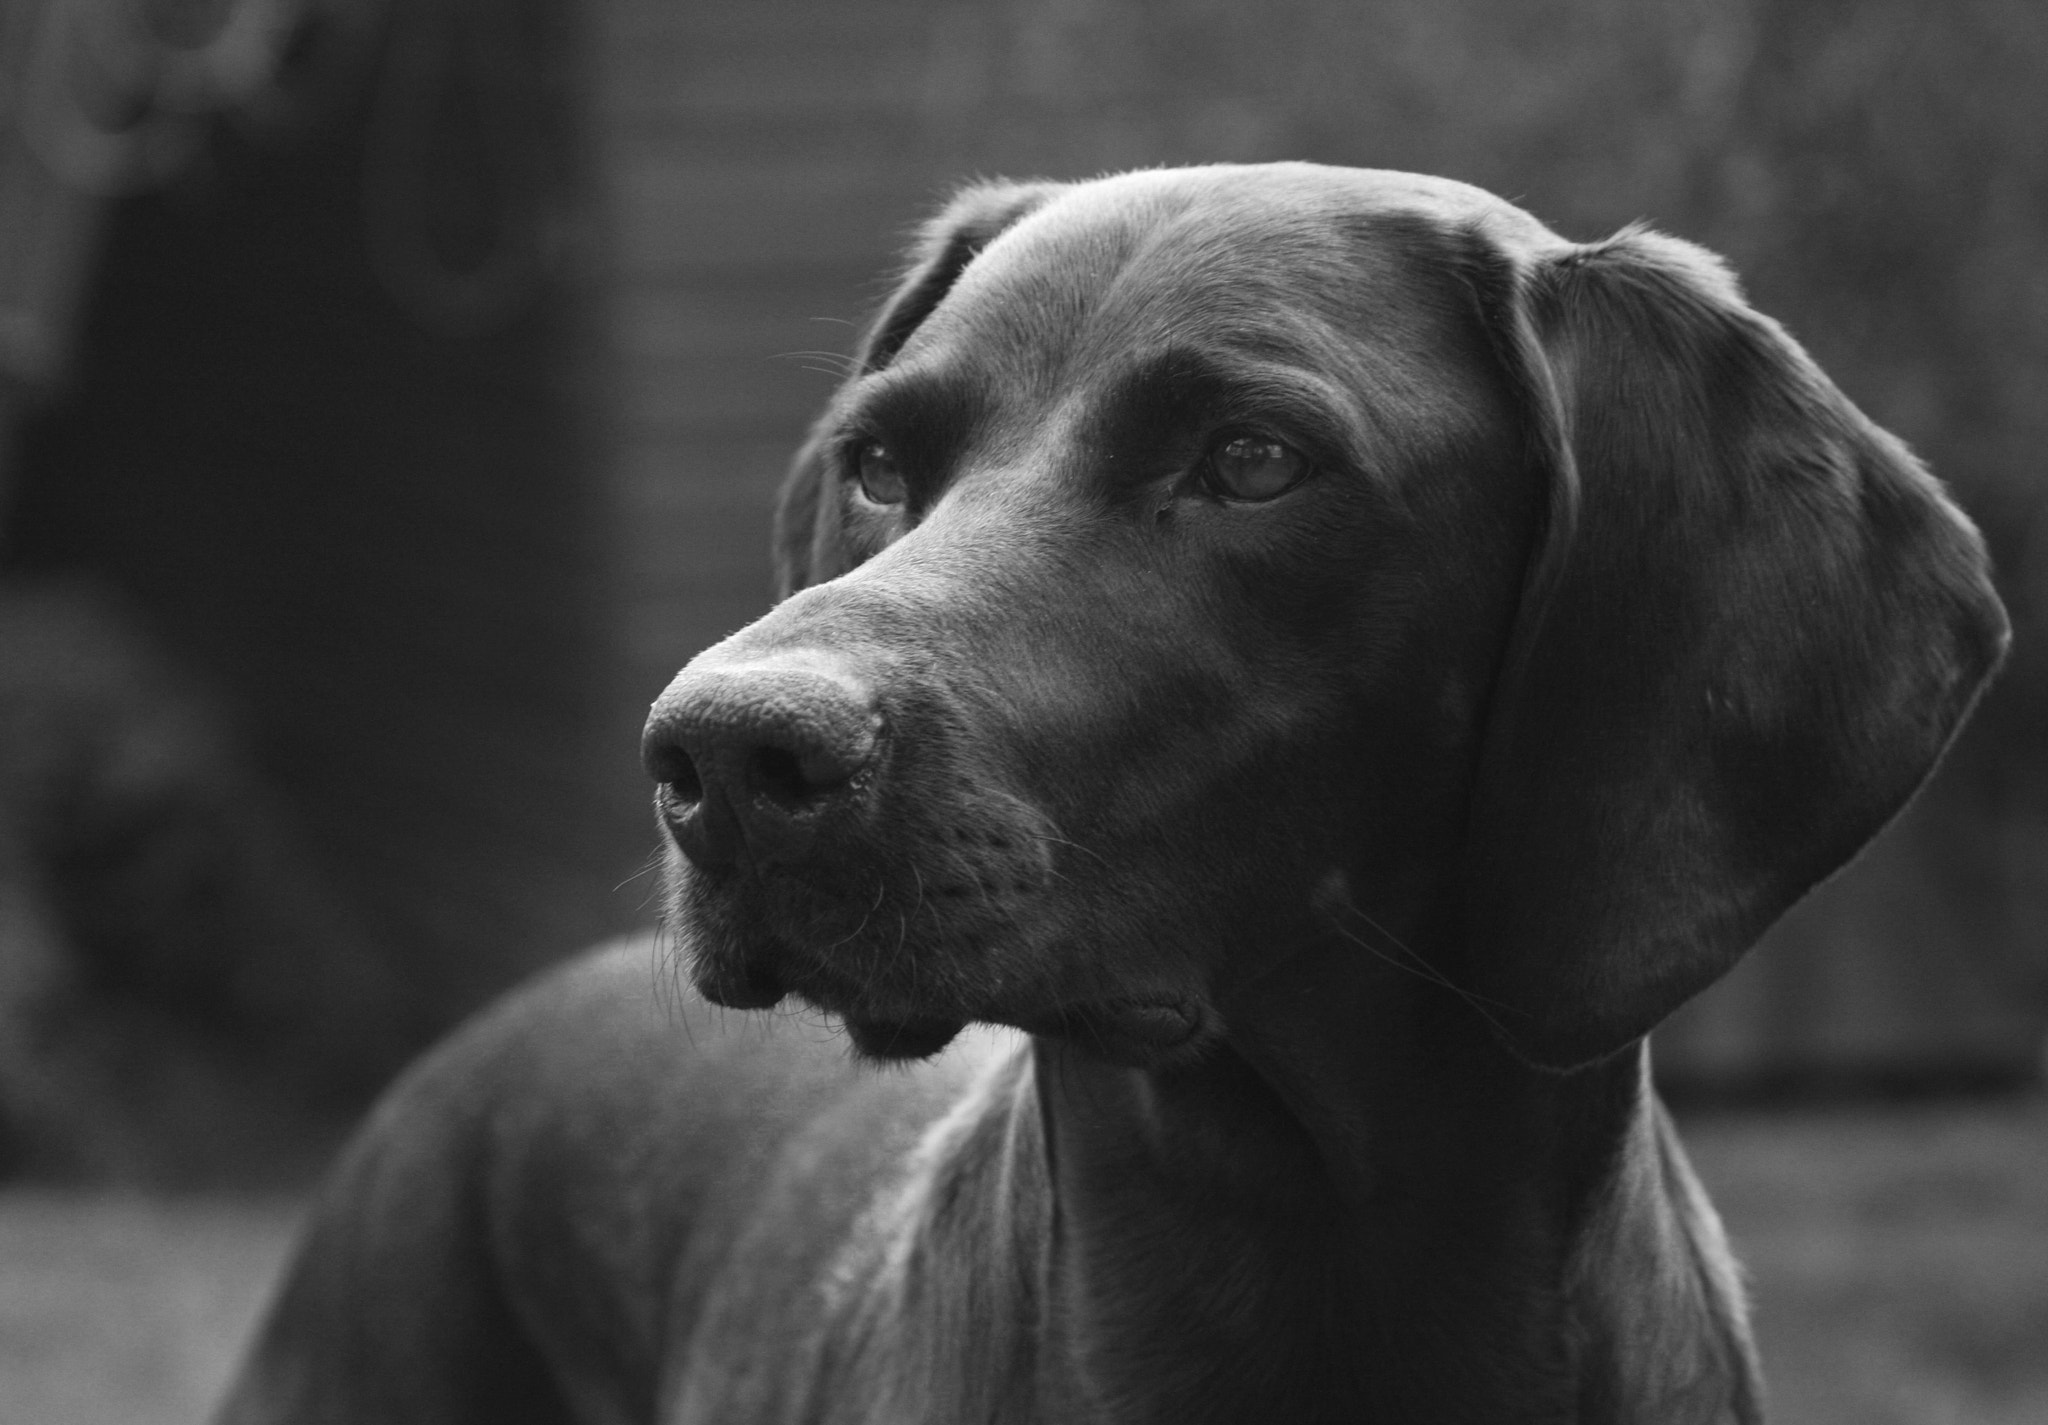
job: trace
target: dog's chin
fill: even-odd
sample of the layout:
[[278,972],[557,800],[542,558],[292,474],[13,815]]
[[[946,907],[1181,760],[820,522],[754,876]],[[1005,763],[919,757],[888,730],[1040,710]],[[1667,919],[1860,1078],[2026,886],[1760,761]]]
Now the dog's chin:
[[792,996],[842,1019],[857,1055],[869,1061],[892,1062],[926,1059],[943,1051],[964,1028],[969,1020],[959,1013],[929,1012],[901,1003],[877,1005],[869,994],[817,977],[790,977],[765,957],[700,953],[692,965],[692,979],[699,993],[710,1003],[735,1010],[765,1010]]
[[[1144,1069],[1167,1068],[1192,1061],[1218,1036],[1212,1018],[1193,1002],[1129,999],[1066,1007],[1054,1014],[986,1015],[985,1019],[1068,1044],[1088,1054],[1125,1067]],[[839,1013],[858,1056],[873,1062],[895,1062],[927,1059],[943,1051],[970,1021],[952,1016],[884,1016],[845,1010]]]
[[[1121,1066],[1142,1069],[1168,1068],[1193,1061],[1221,1034],[1213,1015],[1196,1001],[1128,997],[1011,1016],[999,1012],[975,1016],[1067,1044],[1090,1055]],[[857,1057],[871,1062],[892,1063],[926,1060],[944,1051],[971,1020],[960,1014],[912,1013],[901,1007],[884,1010],[843,1001],[814,987],[792,986],[759,965],[726,965],[714,974],[699,972],[698,987],[709,1001],[735,1010],[770,1009],[792,994],[842,1019]]]
[[1193,1061],[1222,1036],[1220,1021],[1201,995],[1163,992],[1037,1005],[960,1000],[950,1004],[857,981],[813,961],[807,965],[774,949],[774,941],[744,949],[745,940],[737,936],[709,947],[700,940],[690,968],[696,988],[709,1002],[735,1010],[763,1010],[793,996],[843,1021],[856,1056],[872,1062],[906,1062],[930,1058],[942,1052],[971,1021],[1007,1025],[1117,1065],[1141,1069],[1172,1068]]
[[757,965],[741,963],[710,964],[700,959],[692,973],[693,983],[705,1000],[720,1007],[739,1010],[761,1010],[775,1007],[788,995],[788,987],[772,971]]
[[1197,1059],[1222,1033],[1217,1017],[1201,997],[1166,994],[1113,997],[1034,1008],[917,1004],[906,996],[884,995],[818,974],[792,977],[767,957],[737,954],[698,954],[691,975],[704,999],[732,1010],[760,1010],[773,1007],[792,995],[842,1020],[857,1056],[875,1062],[916,1061],[940,1054],[971,1021],[1004,1024],[1122,1066],[1142,1069],[1171,1068]]
[[949,1018],[880,1019],[855,1014],[842,1014],[842,1018],[855,1051],[863,1059],[878,1062],[900,1062],[927,1059],[943,1051],[966,1026],[965,1020]]

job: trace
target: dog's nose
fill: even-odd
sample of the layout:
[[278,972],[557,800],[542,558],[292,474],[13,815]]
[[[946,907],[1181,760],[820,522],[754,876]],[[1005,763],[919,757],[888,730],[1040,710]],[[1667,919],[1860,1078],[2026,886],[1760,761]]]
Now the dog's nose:
[[873,759],[881,720],[872,696],[856,678],[840,669],[770,663],[686,668],[655,702],[641,740],[644,766],[662,788],[660,805],[681,849],[695,864],[708,869],[733,865],[744,845],[757,863],[787,862],[805,854],[823,816],[847,800]]

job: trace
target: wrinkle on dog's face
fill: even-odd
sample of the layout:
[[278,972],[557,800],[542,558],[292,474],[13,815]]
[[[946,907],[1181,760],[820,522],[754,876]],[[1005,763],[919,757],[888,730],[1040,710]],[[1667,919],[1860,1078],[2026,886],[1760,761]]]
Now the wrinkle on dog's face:
[[[1339,865],[1357,885],[1406,885],[1453,844],[1474,719],[1508,617],[1534,504],[1511,404],[1470,301],[1412,213],[1373,214],[1285,183],[1149,174],[1074,189],[992,241],[884,370],[851,383],[831,412],[823,500],[834,501],[850,573],[799,593],[705,658],[759,660],[826,651],[877,691],[885,748],[856,815],[802,865],[678,878],[680,910],[730,933],[704,955],[766,955],[798,993],[846,1015],[862,1048],[889,1054],[887,1027],[988,1019],[1058,1033],[1136,1063],[1192,1052],[1225,1025],[1230,985],[1312,926],[1314,887]],[[1214,442],[1250,430],[1303,450],[1315,468],[1299,486],[1258,504],[1218,499],[1190,475]],[[884,444],[906,470],[908,497],[889,507],[864,497],[850,462],[863,441]]]

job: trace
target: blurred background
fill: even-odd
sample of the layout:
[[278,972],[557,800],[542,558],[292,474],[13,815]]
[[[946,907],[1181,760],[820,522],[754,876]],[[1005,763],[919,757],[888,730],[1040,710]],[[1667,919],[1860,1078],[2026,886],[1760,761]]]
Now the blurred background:
[[1659,1067],[1752,1272],[1780,1416],[1800,1422],[2048,1420],[2048,1119],[2039,1090],[2048,995],[2048,247],[2048,7],[2025,0],[1071,0],[757,0],[0,0],[0,1421],[197,1420],[263,1296],[307,1181],[340,1128],[399,1062],[480,1000],[575,946],[648,920],[650,830],[634,750],[643,708],[683,660],[767,606],[766,519],[781,468],[918,219],[966,176],[1075,177],[1151,163],[1292,158],[1441,172],[1496,190],[1580,239],[1641,219],[1719,249],[1858,403],[1924,454],[1987,531],[2018,632],[2013,662],[1925,796],[1862,860],[1796,910],[1737,972],[1658,1035]]

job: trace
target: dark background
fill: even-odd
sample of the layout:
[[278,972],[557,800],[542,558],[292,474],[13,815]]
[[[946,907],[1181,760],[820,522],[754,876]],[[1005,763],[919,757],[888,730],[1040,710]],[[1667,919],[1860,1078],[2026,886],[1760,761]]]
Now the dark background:
[[[1578,239],[1639,219],[1718,249],[1856,401],[1927,457],[1988,534],[2018,633],[2012,663],[1927,795],[1864,859],[1789,917],[1739,971],[1658,1035],[1660,1068],[1771,1258],[1757,1269],[1806,1313],[1782,1328],[1837,1372],[1909,1298],[1928,1303],[1948,1395],[1886,1394],[1899,1419],[2018,1420],[2048,1399],[2048,1271],[2036,1088],[2048,1008],[2048,483],[2048,9],[2031,0],[1470,0],[676,4],[673,0],[157,1],[133,6],[0,2],[0,1038],[0,1172],[21,1181],[229,1187],[297,1182],[362,1097],[415,1047],[501,986],[576,946],[647,920],[651,838],[634,748],[641,712],[683,660],[767,606],[766,517],[782,466],[919,218],[967,176],[1070,177],[1157,163],[1293,158],[1439,172],[1497,190]],[[1925,1227],[1932,1267],[1886,1276],[1864,1249]],[[238,68],[230,41],[264,14],[293,22]]]

